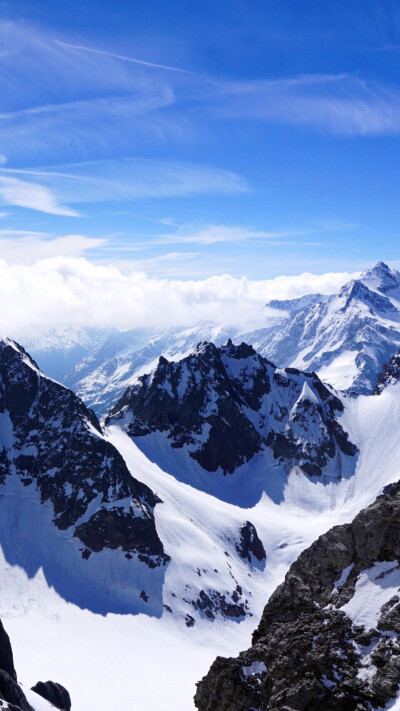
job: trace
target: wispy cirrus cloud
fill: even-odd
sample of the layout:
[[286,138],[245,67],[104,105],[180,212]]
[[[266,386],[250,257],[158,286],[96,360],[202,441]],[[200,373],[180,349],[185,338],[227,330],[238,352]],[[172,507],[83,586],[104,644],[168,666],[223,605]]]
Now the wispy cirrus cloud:
[[[139,142],[146,135],[150,141],[159,142],[168,138],[178,140],[189,122],[183,117],[164,115],[164,110],[175,103],[174,87],[183,82],[184,72],[165,72],[165,68],[144,61],[128,62],[101,48],[79,47],[42,28],[29,26],[23,23],[0,20],[0,42],[3,51],[0,57],[0,88],[3,98],[0,119],[0,152],[5,152],[12,159],[19,158],[22,152],[28,157],[51,155],[61,156],[74,154],[78,159],[95,154],[109,155],[117,147],[131,148],[134,137]],[[170,81],[169,74],[175,74],[174,82]]]
[[79,216],[75,210],[60,203],[51,189],[43,185],[36,182],[24,180],[7,175],[0,174],[0,203],[10,206],[16,206],[30,209],[54,215],[73,217]]
[[[246,192],[250,189],[245,179],[236,173],[212,167],[182,162],[174,162],[140,159],[123,159],[119,160],[96,161],[45,169],[13,169],[0,168],[4,181],[8,180],[28,186],[40,184],[48,193],[51,189],[61,202],[82,203],[133,200],[152,198],[163,198],[204,194],[233,194]],[[10,176],[23,176],[24,180],[17,178]]]
[[56,150],[60,156],[73,153],[80,159],[93,153],[107,155],[115,148],[126,150],[142,145],[145,139],[152,146],[167,142],[198,141],[208,132],[212,135],[216,121],[246,121],[253,120],[299,127],[348,136],[390,135],[400,131],[400,93],[398,87],[388,87],[378,82],[349,73],[300,75],[290,77],[224,81],[212,76],[194,74],[172,64],[154,62],[115,52],[105,47],[75,42],[45,30],[16,23],[0,21],[0,40],[4,49],[1,59],[0,88],[7,99],[0,115],[0,151],[9,152],[13,158],[23,152],[27,156],[52,154]]
[[319,221],[311,225],[296,228],[266,229],[257,229],[252,226],[236,224],[208,224],[199,226],[195,224],[179,224],[169,217],[158,221],[167,231],[143,234],[139,233],[132,234],[129,240],[122,242],[111,242],[105,247],[110,251],[118,251],[123,254],[148,249],[152,247],[159,247],[175,245],[181,247],[192,245],[199,247],[215,246],[227,244],[239,246],[245,244],[252,246],[256,249],[257,245],[298,245],[316,247],[325,245],[323,238],[331,237],[333,233],[338,233],[355,229],[360,225],[336,219]]
[[362,136],[397,133],[400,129],[400,94],[398,90],[385,87],[377,82],[364,80],[354,75],[346,74],[314,74],[262,81],[216,83],[214,92],[211,96],[210,110],[214,115],[225,120],[239,119],[243,120],[250,119],[272,123],[280,123],[315,128],[338,134]]
[[250,242],[267,242],[271,243],[276,240],[281,241],[295,238],[300,236],[312,234],[313,230],[308,228],[296,229],[266,230],[258,230],[250,226],[215,224],[210,224],[206,226],[198,228],[191,228],[187,226],[182,226],[176,231],[171,231],[165,234],[158,234],[150,237],[145,244],[161,245],[164,244],[186,244],[209,245],[224,243],[228,244]]
[[194,74],[168,63],[159,63],[112,51],[107,47],[78,42],[43,29],[13,22],[0,21],[0,39],[3,49],[1,58],[0,89],[5,100],[0,115],[0,152],[8,153],[11,159],[35,159],[38,155],[42,161],[56,155],[56,162],[62,163],[72,155],[78,161],[93,157],[108,157],[116,153],[123,155],[145,147],[153,156],[156,145],[174,144],[177,148],[190,142],[199,143],[204,137],[217,135],[222,120],[229,131],[232,121],[258,121],[267,124],[279,124],[337,135],[372,136],[396,134],[400,129],[400,92],[398,87],[391,87],[349,73],[300,75],[290,77],[224,81],[217,77]]
[[57,257],[79,257],[98,248],[104,244],[105,240],[101,238],[92,238],[84,235],[74,234],[56,236],[50,233],[20,230],[5,230],[0,230],[0,252],[1,258],[11,264],[30,264],[39,260]]

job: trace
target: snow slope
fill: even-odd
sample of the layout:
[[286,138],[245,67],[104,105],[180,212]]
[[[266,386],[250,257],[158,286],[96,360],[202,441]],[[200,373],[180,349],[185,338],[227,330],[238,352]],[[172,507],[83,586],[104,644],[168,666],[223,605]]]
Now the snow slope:
[[[174,615],[165,610],[161,621],[144,616],[95,615],[66,603],[49,587],[40,572],[31,581],[19,567],[1,563],[0,613],[12,638],[21,679],[27,685],[46,674],[64,684],[72,694],[75,711],[89,711],[118,704],[121,711],[132,711],[132,704],[144,711],[161,708],[165,711],[190,711],[195,682],[204,674],[217,654],[232,655],[249,645],[251,632],[256,625],[268,596],[282,580],[291,562],[321,533],[335,524],[350,521],[359,509],[371,502],[386,483],[400,478],[399,430],[400,426],[400,385],[389,386],[383,395],[348,400],[352,409],[343,415],[353,423],[353,433],[360,448],[360,455],[354,479],[326,485],[311,482],[302,475],[291,473],[285,491],[285,502],[278,506],[265,496],[253,509],[242,510],[179,482],[147,460],[125,433],[117,427],[111,427],[108,436],[121,452],[130,469],[151,486],[165,502],[155,508],[158,532],[172,561],[167,571],[164,588],[165,601],[176,605]],[[238,623],[218,616],[213,622],[198,615],[194,627],[185,627],[186,607],[183,599],[188,583],[196,593],[204,583],[196,569],[208,568],[207,581],[223,588],[229,576],[227,567],[212,575],[210,554],[218,567],[223,556],[233,565],[233,574],[241,580],[251,573],[253,617]],[[248,519],[254,523],[267,553],[265,570],[248,571],[243,561],[233,559],[232,549],[219,538],[236,529],[239,522]],[[382,451],[387,452],[387,462],[382,466]],[[229,558],[221,552],[225,549],[232,554]]]
[[[282,580],[289,566],[318,535],[334,525],[352,520],[359,510],[372,502],[385,485],[400,478],[400,383],[389,383],[378,396],[343,397],[344,410],[337,418],[359,450],[355,471],[351,477],[326,482],[308,477],[295,468],[288,475],[284,483],[281,502],[277,503],[265,494],[253,508],[243,508],[221,500],[180,481],[150,460],[116,423],[106,431],[106,439],[118,449],[135,479],[146,484],[163,502],[156,505],[154,511],[157,532],[171,561],[166,569],[163,588],[164,611],[161,620],[145,615],[98,615],[67,602],[52,588],[40,569],[28,574],[20,564],[7,562],[3,556],[0,562],[0,615],[11,637],[20,678],[26,687],[43,678],[51,678],[63,684],[71,692],[74,711],[96,711],[100,708],[118,708],[122,711],[142,710],[187,711],[193,708],[194,683],[203,676],[217,654],[233,655],[250,644],[251,631],[256,627],[267,598]],[[240,557],[237,548],[241,528],[247,520],[253,524],[266,552],[265,565]],[[243,616],[231,615],[222,598],[245,609]],[[212,600],[212,607],[202,606],[201,590]]]

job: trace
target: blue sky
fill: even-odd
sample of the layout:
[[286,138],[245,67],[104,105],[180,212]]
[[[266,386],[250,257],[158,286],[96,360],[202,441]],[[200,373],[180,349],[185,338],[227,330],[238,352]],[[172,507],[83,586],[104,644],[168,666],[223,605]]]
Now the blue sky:
[[400,6],[397,2],[258,0],[179,0],[49,1],[0,2],[0,257],[18,262],[56,256],[79,257],[160,277],[191,279],[227,273],[259,280],[304,272],[356,271],[382,259],[396,266],[399,262],[400,186]]

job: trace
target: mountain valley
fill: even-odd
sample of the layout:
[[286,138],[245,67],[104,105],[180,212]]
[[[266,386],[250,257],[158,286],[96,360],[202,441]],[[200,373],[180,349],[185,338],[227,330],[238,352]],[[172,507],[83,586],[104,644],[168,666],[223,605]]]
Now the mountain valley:
[[[254,344],[232,337],[221,327],[192,346],[194,328],[173,355],[160,352],[161,341],[146,343],[149,333],[136,334],[140,366],[131,353],[131,334],[111,333],[75,366],[92,379],[102,420],[90,408],[90,401],[45,374],[22,346],[5,337],[0,343],[0,568],[0,616],[12,639],[17,666],[25,685],[34,685],[39,677],[62,679],[78,711],[104,707],[131,711],[133,698],[138,709],[190,710],[197,681],[201,680],[195,700],[199,711],[291,709],[297,711],[381,709],[396,698],[399,669],[397,662],[397,545],[393,532],[399,524],[397,482],[400,478],[400,373],[396,323],[398,273],[379,265],[336,295],[283,304],[282,334],[295,322],[310,325],[316,347],[336,327],[342,355],[361,327],[359,373],[349,388],[337,389],[323,375],[325,366],[311,370],[275,362]],[[130,364],[120,378],[112,379],[120,365],[121,348]],[[377,345],[366,370],[364,355]],[[293,656],[287,657],[288,639],[293,643]],[[270,334],[269,349],[278,347]]]

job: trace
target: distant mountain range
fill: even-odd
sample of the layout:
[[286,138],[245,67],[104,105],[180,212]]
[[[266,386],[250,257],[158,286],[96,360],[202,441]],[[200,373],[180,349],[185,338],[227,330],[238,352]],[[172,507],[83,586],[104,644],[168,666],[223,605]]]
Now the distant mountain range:
[[135,378],[154,369],[161,354],[171,360],[178,360],[192,352],[199,342],[211,341],[218,346],[223,345],[230,337],[235,342],[251,343],[258,352],[280,367],[293,367],[303,370],[316,372],[323,381],[340,390],[370,393],[374,391],[377,376],[383,366],[400,347],[400,273],[380,261],[374,268],[363,273],[360,278],[349,282],[341,288],[339,292],[328,297],[316,293],[292,300],[268,302],[267,306],[276,312],[275,323],[256,330],[222,327],[209,322],[183,329],[134,329],[126,332],[76,329],[65,329],[22,339],[25,346],[48,374],[66,384],[100,415],[105,415]]

